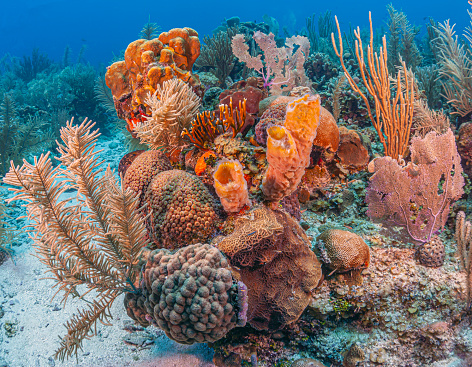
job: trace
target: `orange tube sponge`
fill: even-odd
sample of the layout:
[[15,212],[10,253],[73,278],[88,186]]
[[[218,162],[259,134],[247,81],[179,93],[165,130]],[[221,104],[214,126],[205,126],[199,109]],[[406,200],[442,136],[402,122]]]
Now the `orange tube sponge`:
[[226,212],[231,213],[238,213],[245,205],[249,205],[250,203],[248,194],[247,183],[244,177],[242,165],[238,160],[222,160],[217,166],[213,176],[215,189]]
[[267,153],[266,154],[269,165],[262,183],[262,188],[266,199],[270,201],[277,201],[290,194],[296,189],[309,163],[310,155],[313,143],[316,136],[318,127],[320,120],[320,103],[319,96],[312,96],[307,95],[288,104],[284,126],[274,126],[268,129]]

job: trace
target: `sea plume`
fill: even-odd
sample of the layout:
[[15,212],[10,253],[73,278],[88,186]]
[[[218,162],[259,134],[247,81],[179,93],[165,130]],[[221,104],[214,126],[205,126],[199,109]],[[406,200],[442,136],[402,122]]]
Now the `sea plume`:
[[[25,200],[30,223],[28,227],[38,257],[49,269],[58,291],[64,291],[63,300],[64,304],[69,295],[82,297],[94,290],[94,298],[66,323],[68,333],[62,340],[55,356],[62,359],[76,353],[81,346],[83,340],[95,334],[94,330],[97,320],[105,324],[111,319],[110,308],[117,296],[124,292],[133,292],[139,254],[144,246],[145,228],[137,209],[138,199],[135,194],[119,185],[109,167],[105,170],[95,148],[98,131],[90,131],[95,125],[86,119],[79,125],[73,125],[73,119],[61,129],[62,144],[58,147],[60,165],[54,168],[48,153],[34,158],[33,165],[25,161],[21,167],[15,167],[13,163],[4,179],[5,183],[17,187],[12,189],[16,195],[8,201]],[[75,190],[78,196],[68,199],[63,196],[69,190]],[[79,293],[77,286],[85,286],[85,293]]]

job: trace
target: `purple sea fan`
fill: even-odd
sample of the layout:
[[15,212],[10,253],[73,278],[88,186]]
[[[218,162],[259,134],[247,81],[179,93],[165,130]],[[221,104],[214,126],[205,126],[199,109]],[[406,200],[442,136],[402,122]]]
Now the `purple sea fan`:
[[367,190],[366,201],[368,205],[367,215],[373,220],[388,225],[404,227],[414,241],[422,243],[428,242],[433,234],[444,226],[448,217],[450,204],[461,197],[463,193],[464,180],[460,163],[460,157],[457,151],[453,132],[449,129],[445,134],[439,135],[434,131],[429,133],[423,138],[417,137],[413,138],[410,145],[411,161],[407,164],[400,164],[390,157],[377,158],[371,164],[374,172]]

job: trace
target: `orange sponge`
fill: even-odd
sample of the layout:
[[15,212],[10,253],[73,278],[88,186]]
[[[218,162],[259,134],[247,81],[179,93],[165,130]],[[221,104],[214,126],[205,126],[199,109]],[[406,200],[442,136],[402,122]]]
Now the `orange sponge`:
[[270,201],[277,201],[290,194],[296,189],[309,163],[310,155],[313,143],[316,136],[318,127],[320,120],[320,103],[319,96],[312,96],[307,95],[288,104],[284,126],[272,126],[268,131],[267,153],[266,154],[269,165],[263,180],[262,187],[265,198]]
[[213,176],[215,189],[226,212],[233,213],[237,213],[245,206],[250,204],[247,187],[247,183],[244,177],[242,165],[238,160],[222,160],[217,166]]
[[132,131],[136,122],[142,121],[143,115],[149,115],[149,108],[144,102],[149,93],[154,93],[157,86],[170,79],[178,78],[190,84],[198,95],[202,93],[198,76],[192,74],[192,67],[200,52],[200,44],[197,32],[190,28],[175,28],[168,32],[164,32],[157,38],[150,40],[139,39],[129,44],[125,52],[125,60],[116,62],[109,67],[105,76],[106,83],[112,92],[116,109],[119,117],[128,121],[129,125],[128,129]]

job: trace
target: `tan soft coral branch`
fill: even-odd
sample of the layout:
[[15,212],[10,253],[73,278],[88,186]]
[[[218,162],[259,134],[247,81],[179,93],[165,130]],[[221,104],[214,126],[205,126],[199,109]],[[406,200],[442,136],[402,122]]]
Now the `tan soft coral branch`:
[[[88,307],[81,310],[66,324],[68,331],[56,353],[56,357],[63,359],[77,352],[84,338],[91,336],[97,321],[106,323],[111,317],[109,310],[116,297],[124,292],[133,292],[137,273],[136,267],[144,241],[146,230],[142,219],[138,212],[138,197],[118,184],[109,167],[104,173],[101,167],[103,162],[99,160],[95,148],[98,131],[91,131],[94,125],[86,119],[79,125],[74,125],[72,119],[61,131],[63,145],[59,145],[59,160],[64,164],[53,169],[49,153],[34,159],[33,165],[25,161],[22,167],[16,167],[12,164],[10,170],[4,178],[4,182],[17,188],[12,189],[16,195],[8,201],[25,200],[30,222],[28,227],[35,244],[36,253],[41,262],[48,267],[59,290],[65,292],[63,299],[65,303],[70,294],[82,297],[95,290],[94,298]],[[64,198],[64,194],[71,189],[77,191],[77,198]],[[86,293],[79,295],[77,285],[85,285]]]
[[369,11],[370,31],[370,42],[367,48],[367,65],[364,56],[364,50],[359,27],[354,32],[356,39],[355,45],[357,58],[362,81],[368,92],[374,99],[376,115],[374,119],[368,99],[348,71],[343,61],[343,45],[342,36],[337,18],[335,17],[338,32],[339,50],[336,44],[334,33],[331,34],[332,42],[335,52],[340,60],[345,75],[352,89],[361,96],[366,106],[370,118],[384,147],[385,155],[398,159],[406,155],[409,141],[413,115],[413,107],[415,99],[414,84],[403,61],[403,70],[398,70],[395,96],[392,96],[392,88],[388,68],[386,40],[385,35],[382,40],[383,44],[378,54],[373,52],[373,32],[371,16]]

